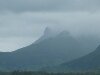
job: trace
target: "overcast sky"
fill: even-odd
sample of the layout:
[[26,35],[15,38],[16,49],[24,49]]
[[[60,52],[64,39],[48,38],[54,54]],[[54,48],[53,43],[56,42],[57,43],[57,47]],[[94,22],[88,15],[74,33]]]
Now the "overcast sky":
[[0,51],[12,51],[22,47],[28,45],[32,43],[42,35],[44,30],[47,26],[56,28],[57,29],[65,29],[69,31],[73,36],[88,35],[98,35],[99,37],[100,31],[100,0],[0,0]]

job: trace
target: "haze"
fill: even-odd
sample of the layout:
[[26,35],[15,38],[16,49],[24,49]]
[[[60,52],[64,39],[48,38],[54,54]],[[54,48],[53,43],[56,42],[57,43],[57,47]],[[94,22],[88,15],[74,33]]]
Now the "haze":
[[98,38],[100,38],[100,0],[0,0],[0,51],[13,51],[20,48],[28,45],[32,43],[36,40],[42,35],[45,28],[48,27],[52,28],[58,32],[60,30],[66,30],[70,32],[72,36],[77,37],[75,38],[84,36],[88,37],[92,36]]

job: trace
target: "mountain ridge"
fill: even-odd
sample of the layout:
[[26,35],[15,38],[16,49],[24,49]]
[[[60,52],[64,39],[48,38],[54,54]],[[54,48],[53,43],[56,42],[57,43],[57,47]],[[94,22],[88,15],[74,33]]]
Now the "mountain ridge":
[[0,64],[1,68],[9,70],[15,70],[19,69],[19,70],[21,69],[28,70],[26,69],[31,70],[38,70],[43,67],[47,66],[51,66],[53,65],[62,63],[66,61],[69,61],[81,56],[80,54],[84,54],[82,52],[82,48],[78,41],[74,38],[67,32],[63,32],[59,34],[54,37],[48,37],[48,38],[41,41],[37,43],[34,43],[28,46],[17,50],[12,52],[1,55],[3,54],[0,54]]

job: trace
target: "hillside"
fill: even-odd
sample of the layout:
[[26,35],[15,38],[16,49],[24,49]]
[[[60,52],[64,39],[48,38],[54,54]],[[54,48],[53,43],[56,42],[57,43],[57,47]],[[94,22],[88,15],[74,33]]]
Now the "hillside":
[[[70,62],[64,63],[58,66],[49,68],[48,70],[50,71],[61,72],[79,72],[83,71],[81,72],[88,71],[99,71],[100,69],[100,46],[98,46],[98,48],[93,52],[92,52],[89,54],[78,59],[74,60]],[[51,69],[52,69],[52,70],[51,71]]]
[[28,46],[17,50],[12,52],[2,53],[0,53],[0,69],[2,70],[6,70],[4,69],[9,70],[37,70],[43,67],[56,65],[59,64],[60,64],[66,61],[70,61],[76,58],[80,57],[84,55],[84,49],[81,44],[66,31],[64,31],[62,32],[57,35],[53,37],[47,37],[46,39],[42,40],[37,43],[34,43]]

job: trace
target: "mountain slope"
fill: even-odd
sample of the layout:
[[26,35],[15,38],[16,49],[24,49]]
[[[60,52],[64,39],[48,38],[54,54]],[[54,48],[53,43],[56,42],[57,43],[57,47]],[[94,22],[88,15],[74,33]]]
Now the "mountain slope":
[[74,60],[70,62],[64,63],[59,66],[54,67],[54,70],[52,67],[52,72],[53,70],[58,71],[64,72],[71,71],[89,71],[100,70],[100,45],[95,51],[85,56],[78,59]]
[[2,69],[6,70],[4,69],[9,70],[15,70],[19,69],[26,70],[37,70],[43,67],[47,66],[51,66],[57,64],[55,65],[62,63],[66,61],[69,61],[79,57],[85,54],[82,52],[84,52],[83,48],[79,42],[71,36],[68,32],[64,31],[54,37],[48,38],[44,40],[34,44],[34,43],[29,46],[22,48],[13,52],[3,53],[4,54],[0,53],[0,67],[1,71]]

